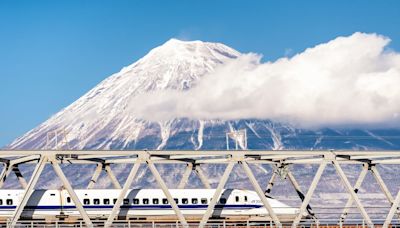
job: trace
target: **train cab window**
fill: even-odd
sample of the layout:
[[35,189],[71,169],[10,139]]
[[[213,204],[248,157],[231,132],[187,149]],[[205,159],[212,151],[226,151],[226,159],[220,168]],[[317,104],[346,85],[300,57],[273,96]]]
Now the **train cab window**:
[[130,201],[129,198],[124,198],[123,200],[123,204],[127,205],[127,203],[128,205]]
[[149,204],[149,199],[147,198],[145,198],[142,200],[143,204]]
[[55,196],[55,194],[53,193],[51,193],[50,196]]
[[192,204],[198,204],[198,199],[196,198],[192,198],[191,200]]
[[133,198],[133,204],[139,204],[139,199],[135,198]]
[[83,200],[83,204],[85,205],[89,205],[90,203],[90,199],[87,199],[87,198]]
[[66,198],[67,203],[71,203],[71,198],[69,197]]
[[220,202],[219,200],[220,204],[226,204],[227,201],[226,198],[220,198]]
[[179,199],[178,198],[174,198],[175,203],[178,204],[179,204]]
[[110,203],[110,199],[103,199],[103,204],[105,205],[109,205]]
[[100,199],[93,199],[93,204],[97,205],[100,204]]
[[7,205],[13,205],[13,200],[11,199],[7,199],[6,202]]
[[168,199],[167,198],[163,198],[162,201],[163,204],[169,204]]
[[239,196],[235,196],[235,202],[239,202]]
[[247,196],[244,196],[244,201],[247,202],[248,201]]
[[153,200],[153,204],[159,204],[159,199],[158,198],[154,198]]
[[188,204],[189,202],[188,198],[182,198],[182,204]]
[[208,202],[207,198],[201,198],[201,204],[207,204]]

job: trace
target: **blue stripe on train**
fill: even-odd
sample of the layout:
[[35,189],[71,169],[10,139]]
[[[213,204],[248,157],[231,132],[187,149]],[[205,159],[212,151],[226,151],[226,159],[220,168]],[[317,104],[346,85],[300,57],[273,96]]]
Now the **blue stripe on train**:
[[[121,205],[121,208],[138,209],[171,209],[171,205]],[[215,208],[220,209],[220,208],[233,209],[247,209],[260,208],[263,206],[261,205],[216,205]],[[38,206],[26,206],[25,209],[43,209],[41,210],[50,209],[71,209],[76,208],[76,207],[72,205],[68,206],[48,205],[44,206]],[[114,205],[84,205],[84,208],[91,209],[112,209]],[[208,205],[178,205],[179,208],[186,209],[206,209]],[[0,206],[0,210],[3,209],[14,209],[17,207],[15,206],[9,205],[11,206]]]

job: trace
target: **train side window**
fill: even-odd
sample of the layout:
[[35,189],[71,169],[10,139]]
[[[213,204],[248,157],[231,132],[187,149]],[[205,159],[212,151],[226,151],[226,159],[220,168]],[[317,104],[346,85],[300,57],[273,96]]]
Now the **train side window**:
[[105,205],[109,205],[110,203],[110,199],[103,199],[103,204]]
[[13,205],[13,200],[11,199],[7,199],[6,202],[7,205]]
[[207,204],[208,202],[207,198],[201,198],[201,204]]
[[124,198],[123,200],[123,204],[126,204],[124,205],[129,204],[130,201],[129,198]]
[[158,198],[154,198],[153,200],[153,204],[159,204],[159,199]]
[[71,203],[71,198],[69,197],[66,198],[67,203]]
[[247,202],[248,201],[247,196],[244,196],[244,201]]
[[188,204],[189,200],[188,202],[188,198],[182,198],[182,204]]
[[198,199],[196,198],[192,198],[191,200],[192,204],[198,204]]
[[174,198],[175,203],[178,204],[179,204],[179,199],[178,198]]
[[133,198],[133,204],[139,204],[139,199],[135,198]]
[[238,202],[239,202],[239,196],[235,196],[235,201]]
[[113,204],[116,204],[117,200],[116,198],[114,199],[113,200]]
[[142,204],[149,204],[149,199],[148,198],[144,198],[142,202],[144,203]]
[[83,201],[84,205],[89,205],[90,203],[90,199],[85,198]]
[[0,199],[0,205],[3,205],[3,201],[4,200]]
[[163,198],[162,201],[163,204],[169,204],[168,199],[167,198]]
[[100,199],[93,199],[93,204],[97,205],[100,204]]

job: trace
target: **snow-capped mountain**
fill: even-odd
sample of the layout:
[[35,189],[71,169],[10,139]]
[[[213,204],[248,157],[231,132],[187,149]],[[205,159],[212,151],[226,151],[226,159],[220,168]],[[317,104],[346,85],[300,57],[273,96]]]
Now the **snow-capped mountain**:
[[[56,114],[45,122],[14,141],[8,147],[14,149],[45,149],[66,148],[67,144],[70,149],[219,149],[226,149],[225,134],[230,131],[238,129],[247,129],[249,149],[371,149],[393,149],[400,148],[400,140],[389,136],[399,134],[400,130],[321,129],[315,130],[297,129],[287,124],[263,120],[211,121],[176,119],[160,122],[151,122],[136,118],[131,112],[134,108],[131,99],[137,95],[151,91],[168,90],[186,90],[192,88],[205,75],[213,71],[219,66],[241,55],[238,51],[219,43],[213,43],[197,41],[183,41],[172,39],[152,50],[145,56],[136,62],[124,68],[119,72],[110,76],[76,101]],[[58,131],[58,137],[53,136],[54,131]]]
[[[144,147],[162,149],[166,146],[170,134],[179,130],[171,129],[172,125],[182,125],[180,120],[173,120],[160,123],[152,123],[135,118],[128,110],[132,110],[131,98],[141,93],[160,90],[185,90],[192,87],[201,77],[212,71],[218,66],[240,55],[240,53],[222,44],[197,41],[187,42],[171,39],[163,45],[152,50],[144,57],[131,65],[124,68],[119,72],[109,77],[72,104],[61,111],[39,126],[15,141],[9,146],[13,148],[23,148],[40,149],[46,147],[47,134],[55,130],[65,130],[70,147],[74,149],[81,149],[140,148]],[[187,126],[195,129],[201,127],[201,123],[190,123],[198,126]],[[201,143],[201,139],[198,140],[196,148]],[[58,147],[53,142],[52,147]],[[60,144],[64,143],[61,139]]]
[[[327,128],[310,130],[297,128],[289,124],[265,120],[247,119],[234,121],[174,119],[161,122],[151,122],[135,117],[130,111],[134,109],[131,99],[137,95],[152,91],[169,90],[188,90],[197,84],[204,76],[241,55],[239,52],[222,44],[197,41],[181,41],[173,39],[152,50],[144,57],[107,78],[72,104],[65,108],[37,127],[22,136],[6,147],[13,149],[58,149],[62,148],[77,149],[162,149],[169,150],[188,149],[203,150],[226,149],[226,133],[246,128],[248,149],[305,149],[309,150],[326,149],[400,149],[400,129],[337,129]],[[160,171],[169,177],[166,181],[171,186],[176,186],[185,167],[177,166],[159,167]],[[79,178],[75,178],[74,185],[83,187],[89,182],[94,166],[87,166],[81,170]],[[138,175],[138,185],[147,187],[154,186],[153,176],[143,168]],[[245,175],[239,170],[235,170],[230,177],[231,186],[248,186]],[[217,183],[223,167],[209,165],[205,171],[213,184]],[[324,181],[324,187],[333,191],[337,188],[343,193],[343,187],[330,175]],[[259,166],[255,172],[262,184],[267,182],[266,176],[270,175],[271,169]],[[114,166],[114,171],[122,181],[129,171],[125,166]],[[280,195],[287,197],[293,190],[277,183],[276,189],[280,191]],[[309,166],[295,173],[297,175],[308,176],[317,168]],[[111,185],[106,179],[100,179],[98,185],[106,187]],[[69,177],[76,175],[74,168],[65,171]],[[38,185],[49,187],[49,183],[42,179]],[[309,186],[308,180],[299,180],[302,186]],[[60,186],[59,182],[52,181],[51,187]],[[323,192],[319,196],[320,202],[325,201]],[[191,186],[198,184],[199,180],[193,180]],[[348,199],[346,197],[334,200],[338,202]],[[244,143],[239,143],[239,148],[244,149]],[[390,173],[391,169],[385,169],[385,173]],[[230,147],[235,147],[232,139]],[[374,184],[375,191],[380,188]],[[46,172],[52,172],[47,166]],[[58,137],[53,135],[58,131]],[[329,174],[335,173],[330,169]]]

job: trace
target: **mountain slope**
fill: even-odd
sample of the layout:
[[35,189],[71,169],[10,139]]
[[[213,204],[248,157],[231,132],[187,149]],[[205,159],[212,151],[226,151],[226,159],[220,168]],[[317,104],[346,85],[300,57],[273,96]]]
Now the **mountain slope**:
[[[173,120],[162,123],[152,123],[135,118],[129,111],[133,108],[130,100],[136,95],[150,91],[165,90],[185,90],[191,88],[203,76],[212,71],[218,66],[240,55],[240,53],[222,44],[197,41],[187,42],[171,39],[163,45],[152,50],[143,58],[106,79],[75,102],[58,113],[42,124],[11,143],[10,148],[31,149],[42,149],[46,147],[47,133],[57,130],[66,130],[70,148],[79,149],[89,148],[93,149],[130,148],[132,143],[144,143],[155,140],[158,144],[155,148],[162,149],[165,145]],[[57,148],[63,145],[56,145],[53,141],[49,148]],[[157,137],[149,139],[148,136],[160,133]],[[59,144],[63,144],[63,140],[59,140]]]

